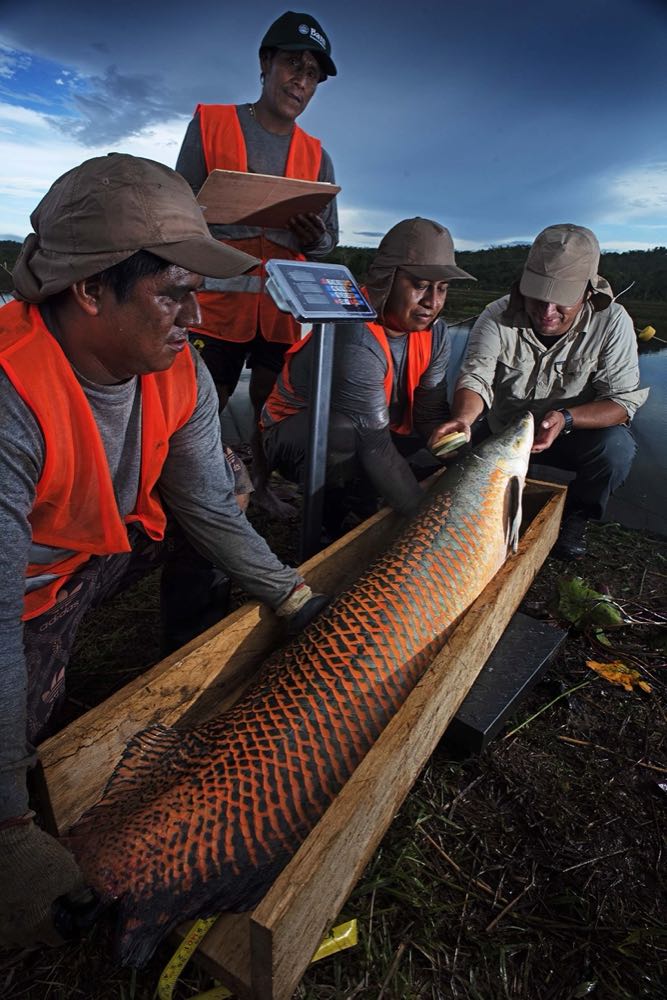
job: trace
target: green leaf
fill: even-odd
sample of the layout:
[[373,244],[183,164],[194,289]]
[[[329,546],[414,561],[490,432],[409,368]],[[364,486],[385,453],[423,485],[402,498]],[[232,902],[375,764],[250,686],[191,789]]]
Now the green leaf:
[[617,627],[624,624],[624,619],[618,607],[612,599],[590,588],[581,577],[570,578],[560,577],[557,582],[559,597],[558,611],[562,617],[580,629],[592,626],[597,627]]

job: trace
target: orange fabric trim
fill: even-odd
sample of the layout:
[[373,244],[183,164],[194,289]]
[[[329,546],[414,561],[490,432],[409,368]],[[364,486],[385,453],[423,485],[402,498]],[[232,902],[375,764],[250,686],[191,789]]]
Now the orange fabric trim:
[[194,113],[199,115],[202,146],[208,174],[214,169],[236,170],[248,173],[246,147],[235,105],[214,105],[198,104]]
[[[202,144],[206,166],[209,173],[214,169],[224,169],[248,172],[247,153],[243,134],[235,105],[216,105],[198,104],[194,113],[199,115]],[[316,181],[319,175],[321,163],[321,140],[309,135],[296,124],[293,128],[285,169],[284,177]]]
[[[407,355],[407,364],[406,368],[407,382],[406,388],[408,400],[400,425],[391,425],[391,430],[400,434],[408,434],[413,431],[412,416],[415,390],[419,383],[422,375],[428,367],[432,354],[432,329],[421,331],[415,331],[408,333]],[[387,370],[384,380],[384,388],[387,405],[390,405],[393,386],[394,369],[392,356],[385,330],[381,324],[373,323],[366,323],[367,327],[376,338],[383,349],[387,362]]]
[[157,482],[168,452],[169,437],[190,418],[196,403],[196,378],[190,351],[182,352],[168,371],[141,376],[142,410],[142,453],[139,488],[135,509],[123,522],[118,511],[104,446],[87,399],[61,347],[47,329],[36,306],[14,301],[2,309],[3,330],[0,334],[0,365],[34,416],[44,437],[45,459],[29,521],[35,543],[74,550],[76,554],[52,566],[28,566],[28,576],[63,571],[64,575],[52,584],[26,595],[26,617],[32,617],[51,606],[68,576],[93,554],[102,555],[130,551],[125,523],[138,521],[151,538],[162,539],[167,521],[157,491]]
[[[301,407],[287,399],[284,394],[288,393],[291,397],[296,397],[290,378],[290,364],[292,357],[312,338],[312,330],[306,336],[291,346],[286,353],[281,371],[264,405],[271,424],[277,423],[281,420],[296,413],[305,406],[306,401],[302,400]],[[265,431],[266,427],[260,419],[260,429]]]

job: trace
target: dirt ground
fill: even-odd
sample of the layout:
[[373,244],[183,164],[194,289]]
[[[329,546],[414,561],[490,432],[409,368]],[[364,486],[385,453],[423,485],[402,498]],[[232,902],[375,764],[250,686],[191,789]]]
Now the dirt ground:
[[[547,672],[503,731],[481,756],[457,759],[441,744],[421,776],[341,913],[341,920],[357,917],[360,941],[356,947],[309,967],[296,995],[302,1000],[403,1000],[461,998],[476,1000],[664,999],[667,995],[667,927],[663,878],[667,800],[666,687],[667,539],[603,524],[590,529],[590,555],[572,567],[549,558],[521,606],[527,614],[562,621],[556,608],[558,580],[576,573],[596,590],[614,598],[631,624],[604,629],[602,646],[592,629],[572,630]],[[4,1000],[149,999],[172,949],[165,944],[142,972],[117,968],[110,957],[113,928],[111,921],[102,921],[87,940],[52,951],[0,955],[0,995]],[[72,666],[70,692],[78,708],[98,700],[129,678],[129,663],[138,671],[157,658],[157,593],[154,579],[127,593],[85,622]],[[586,662],[615,660],[635,669],[644,686],[626,689],[599,676]],[[255,513],[258,524],[285,557],[293,553],[296,525],[277,527]],[[189,966],[174,995],[180,1000],[213,986],[207,975]]]

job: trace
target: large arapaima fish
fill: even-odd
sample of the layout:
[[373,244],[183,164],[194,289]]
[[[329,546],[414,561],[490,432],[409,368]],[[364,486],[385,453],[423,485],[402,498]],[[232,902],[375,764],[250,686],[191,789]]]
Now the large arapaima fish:
[[533,421],[529,413],[500,435],[491,438],[437,480],[421,510],[387,552],[292,643],[267,660],[251,690],[231,709],[188,733],[156,726],[138,735],[128,745],[100,801],[79,820],[67,839],[90,885],[107,901],[120,900],[119,957],[124,964],[143,965],[169,929],[189,918],[250,909],[261,899],[442,647],[450,627],[487,585],[517,542],[521,511],[520,499],[533,437]]

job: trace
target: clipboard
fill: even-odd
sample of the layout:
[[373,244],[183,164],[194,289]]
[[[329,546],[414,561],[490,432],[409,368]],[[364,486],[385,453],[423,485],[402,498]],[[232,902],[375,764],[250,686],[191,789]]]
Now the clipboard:
[[273,228],[286,228],[289,220],[293,215],[311,212],[320,213],[341,189],[338,185],[270,175],[215,169],[208,176],[196,198],[202,207],[205,220],[210,224],[235,224]]

